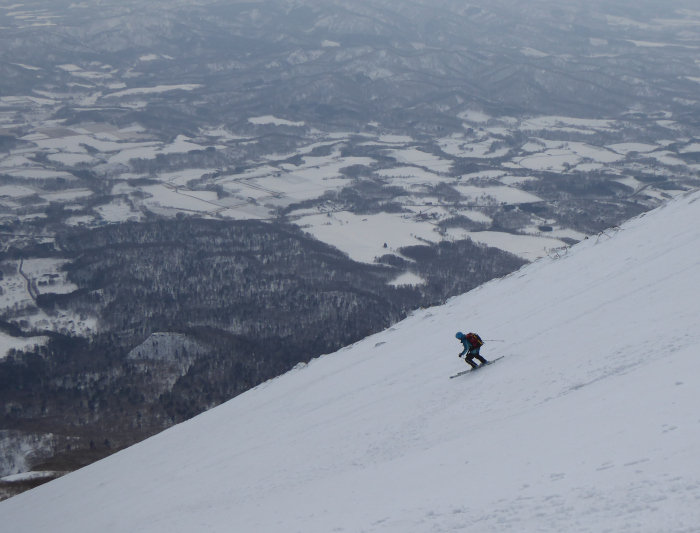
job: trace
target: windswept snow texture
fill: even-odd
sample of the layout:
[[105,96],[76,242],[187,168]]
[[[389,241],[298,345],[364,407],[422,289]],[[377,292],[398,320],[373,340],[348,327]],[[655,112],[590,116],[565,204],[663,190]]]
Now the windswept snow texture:
[[[0,503],[3,530],[41,532],[245,532],[249,533],[408,532],[691,532],[700,526],[700,356],[700,283],[700,194],[696,192],[626,224],[619,230],[581,242],[560,259],[544,259],[438,307],[420,311],[395,327],[264,384],[215,409],[82,470]],[[453,337],[457,330],[478,332],[485,338],[506,342],[487,342],[481,353],[488,358],[505,357],[493,367],[452,380],[447,378],[466,366],[456,356],[462,346]]]

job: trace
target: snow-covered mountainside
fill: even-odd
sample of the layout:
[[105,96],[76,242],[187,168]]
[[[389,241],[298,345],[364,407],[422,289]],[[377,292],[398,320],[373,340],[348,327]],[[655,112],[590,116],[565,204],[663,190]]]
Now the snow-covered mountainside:
[[[578,245],[561,258],[542,260],[438,307],[419,311],[397,326],[262,385],[221,406],[91,466],[1,503],[2,531],[61,532],[302,532],[585,531],[689,532],[700,528],[700,356],[700,283],[700,193],[696,192]],[[457,330],[478,332],[489,341],[481,352],[488,358],[505,357],[489,368],[450,380],[449,376],[466,367],[456,356],[461,346],[453,336]]]

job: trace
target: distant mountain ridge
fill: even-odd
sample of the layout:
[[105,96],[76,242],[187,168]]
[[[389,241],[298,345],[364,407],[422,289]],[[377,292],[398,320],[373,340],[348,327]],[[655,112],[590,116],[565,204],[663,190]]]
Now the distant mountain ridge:
[[[687,77],[692,68],[697,36],[693,2],[676,0],[670,6],[648,1],[624,7],[604,2],[546,2],[522,5],[500,0],[485,0],[476,5],[450,0],[395,3],[375,0],[320,2],[305,0],[293,3],[269,0],[263,4],[238,2],[82,2],[54,1],[49,9],[27,7],[20,13],[6,12],[0,52],[3,93],[13,94],[40,75],[62,85],[72,80],[105,85],[98,96],[64,108],[67,116],[86,106],[84,114],[139,121],[171,132],[174,125],[198,125],[203,121],[244,121],[250,116],[284,113],[288,119],[342,125],[378,119],[384,124],[422,122],[414,124],[419,131],[459,126],[454,115],[471,104],[479,104],[498,115],[518,112],[596,116],[665,108],[697,113],[696,83]],[[96,99],[144,85],[151,87],[160,84],[204,84],[185,96],[167,112],[154,102],[145,109],[89,109]],[[110,62],[94,72],[87,70],[97,56]],[[119,70],[128,75],[123,83],[109,83]],[[43,26],[49,16],[50,32]]]

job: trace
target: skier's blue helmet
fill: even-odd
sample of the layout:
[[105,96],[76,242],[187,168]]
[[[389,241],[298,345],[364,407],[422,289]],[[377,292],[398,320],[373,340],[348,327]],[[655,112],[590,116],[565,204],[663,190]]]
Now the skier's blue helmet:
[[458,339],[462,339],[465,335],[461,332],[457,332],[455,336]]

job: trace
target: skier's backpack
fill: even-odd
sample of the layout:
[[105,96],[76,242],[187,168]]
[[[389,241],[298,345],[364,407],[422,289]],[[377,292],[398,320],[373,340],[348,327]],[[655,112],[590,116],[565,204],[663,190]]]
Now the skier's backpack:
[[474,348],[480,348],[484,343],[483,341],[478,334],[472,333],[468,333],[465,337],[473,347]]

